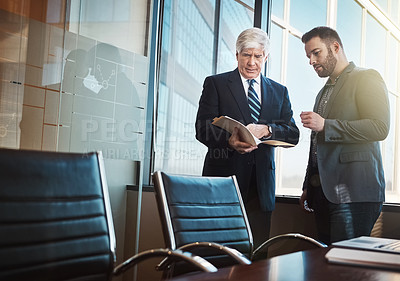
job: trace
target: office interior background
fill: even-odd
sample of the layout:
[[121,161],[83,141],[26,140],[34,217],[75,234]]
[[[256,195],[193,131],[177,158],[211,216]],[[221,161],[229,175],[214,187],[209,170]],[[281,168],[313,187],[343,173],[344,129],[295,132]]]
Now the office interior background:
[[117,237],[117,261],[122,261],[127,252],[140,250],[140,232],[143,222],[152,219],[151,208],[146,208],[146,188],[151,185],[151,173],[156,170],[179,174],[201,175],[206,147],[196,140],[194,124],[203,82],[206,76],[234,69],[236,65],[235,39],[243,29],[256,26],[269,32],[272,47],[265,70],[267,76],[288,87],[296,122],[301,130],[300,143],[293,149],[276,148],[277,198],[295,198],[300,195],[308,156],[310,131],[302,128],[299,115],[303,111],[312,109],[315,96],[326,81],[318,77],[308,63],[300,37],[314,26],[327,25],[336,29],[341,36],[348,59],[359,66],[376,69],[383,76],[388,88],[391,111],[391,126],[389,136],[381,143],[386,181],[386,208],[398,213],[400,198],[400,137],[399,133],[400,57],[400,0],[130,0],[0,0],[0,147],[7,148],[75,152],[103,151]]

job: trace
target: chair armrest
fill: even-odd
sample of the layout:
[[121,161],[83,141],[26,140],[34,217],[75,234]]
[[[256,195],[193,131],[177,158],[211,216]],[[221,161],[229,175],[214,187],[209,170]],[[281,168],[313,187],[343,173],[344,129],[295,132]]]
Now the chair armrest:
[[275,236],[267,240],[258,247],[253,253],[253,258],[259,254],[263,249],[267,248],[272,244],[278,241],[285,239],[299,239],[310,243],[318,247],[327,247],[327,245],[310,237],[304,235],[299,233],[286,233],[288,234],[283,234]]
[[[193,242],[195,243],[186,244],[178,248],[179,250],[184,251],[189,251],[195,248],[204,247],[210,247],[218,250],[225,254],[226,254],[231,257],[240,264],[244,264],[246,265],[251,264],[251,261],[244,256],[246,255],[244,255],[235,249],[216,243],[212,242]],[[157,270],[165,270],[171,263],[172,262],[168,256],[167,258],[163,259],[156,267]]]
[[198,256],[194,255],[190,253],[179,250],[174,250],[159,248],[161,249],[153,249],[141,252],[133,256],[116,267],[113,272],[114,276],[118,276],[133,266],[137,264],[146,259],[154,257],[166,257],[172,260],[182,260],[191,264],[195,266],[201,270],[205,272],[216,272],[218,269],[206,260]]

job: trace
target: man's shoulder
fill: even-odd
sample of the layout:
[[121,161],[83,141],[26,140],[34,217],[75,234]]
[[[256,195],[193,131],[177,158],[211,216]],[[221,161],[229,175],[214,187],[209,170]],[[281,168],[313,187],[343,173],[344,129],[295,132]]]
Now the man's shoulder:
[[275,86],[280,87],[285,87],[285,86],[278,82],[270,78],[266,77],[262,75],[263,79],[264,77],[267,82],[268,83]]
[[286,86],[282,85],[281,83],[277,82],[274,80],[270,78],[266,77],[263,74],[262,76],[261,75],[263,81],[264,80],[268,86],[276,89],[286,89]]
[[380,76],[380,73],[376,70],[372,68],[368,68],[356,66],[349,72],[353,75],[375,75]]
[[238,73],[237,69],[230,71],[216,74],[208,76],[206,79],[227,79],[231,77],[240,77],[240,75]]
[[350,73],[349,77],[351,77],[351,81],[357,81],[360,83],[364,84],[375,83],[380,81],[384,81],[380,73],[376,70],[371,68],[355,67],[351,73]]
[[359,67],[355,67],[349,72],[348,77],[350,78],[346,81],[351,84],[355,84],[362,85],[369,87],[365,85],[368,85],[378,83],[384,83],[383,77],[382,76],[377,70],[370,68]]

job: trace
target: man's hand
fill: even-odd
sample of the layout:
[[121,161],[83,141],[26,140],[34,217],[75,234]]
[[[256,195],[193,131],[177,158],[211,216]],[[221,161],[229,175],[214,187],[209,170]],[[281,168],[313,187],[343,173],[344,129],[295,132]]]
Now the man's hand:
[[252,145],[242,141],[241,140],[238,128],[234,128],[234,130],[230,138],[229,139],[229,143],[230,147],[234,149],[240,153],[241,154],[248,153],[258,148],[256,147],[258,146],[252,146]]
[[307,200],[307,191],[308,190],[304,189],[302,194],[299,200],[300,207],[307,213],[311,213],[315,211],[314,210],[310,208],[309,208]]
[[309,111],[305,111],[300,114],[301,122],[303,123],[303,127],[305,127],[317,132],[323,131],[324,127],[324,123],[325,119],[323,118],[318,114],[314,112]]
[[268,125],[260,124],[249,124],[246,126],[250,131],[256,138],[260,139],[264,137],[268,137],[270,136],[269,127]]

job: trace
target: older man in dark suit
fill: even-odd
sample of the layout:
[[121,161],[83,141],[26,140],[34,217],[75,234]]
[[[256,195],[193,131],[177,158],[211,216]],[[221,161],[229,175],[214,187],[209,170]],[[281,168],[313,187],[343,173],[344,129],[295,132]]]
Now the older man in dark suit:
[[269,237],[271,213],[275,205],[275,174],[274,147],[264,144],[256,146],[243,142],[237,130],[230,134],[211,124],[214,118],[224,115],[235,119],[246,125],[251,132],[258,138],[271,138],[297,144],[299,136],[299,131],[292,117],[292,111],[287,88],[267,78],[261,74],[269,53],[269,39],[265,32],[257,28],[251,28],[243,31],[238,37],[236,44],[236,55],[238,66],[235,70],[205,78],[203,90],[198,109],[196,125],[196,138],[209,148],[204,162],[203,175],[212,176],[223,176],[236,175],[248,215],[256,246]]
[[328,244],[337,241],[370,234],[375,222],[380,214],[385,193],[385,182],[379,141],[385,139],[388,134],[390,120],[388,99],[386,86],[380,74],[375,70],[356,67],[354,63],[348,62],[344,52],[342,43],[336,31],[328,27],[317,27],[303,35],[302,40],[305,45],[305,50],[310,63],[319,77],[328,77],[327,83],[317,96],[313,112],[304,112],[300,114],[303,126],[312,130],[310,155],[300,203],[308,211],[314,210],[320,240]]

